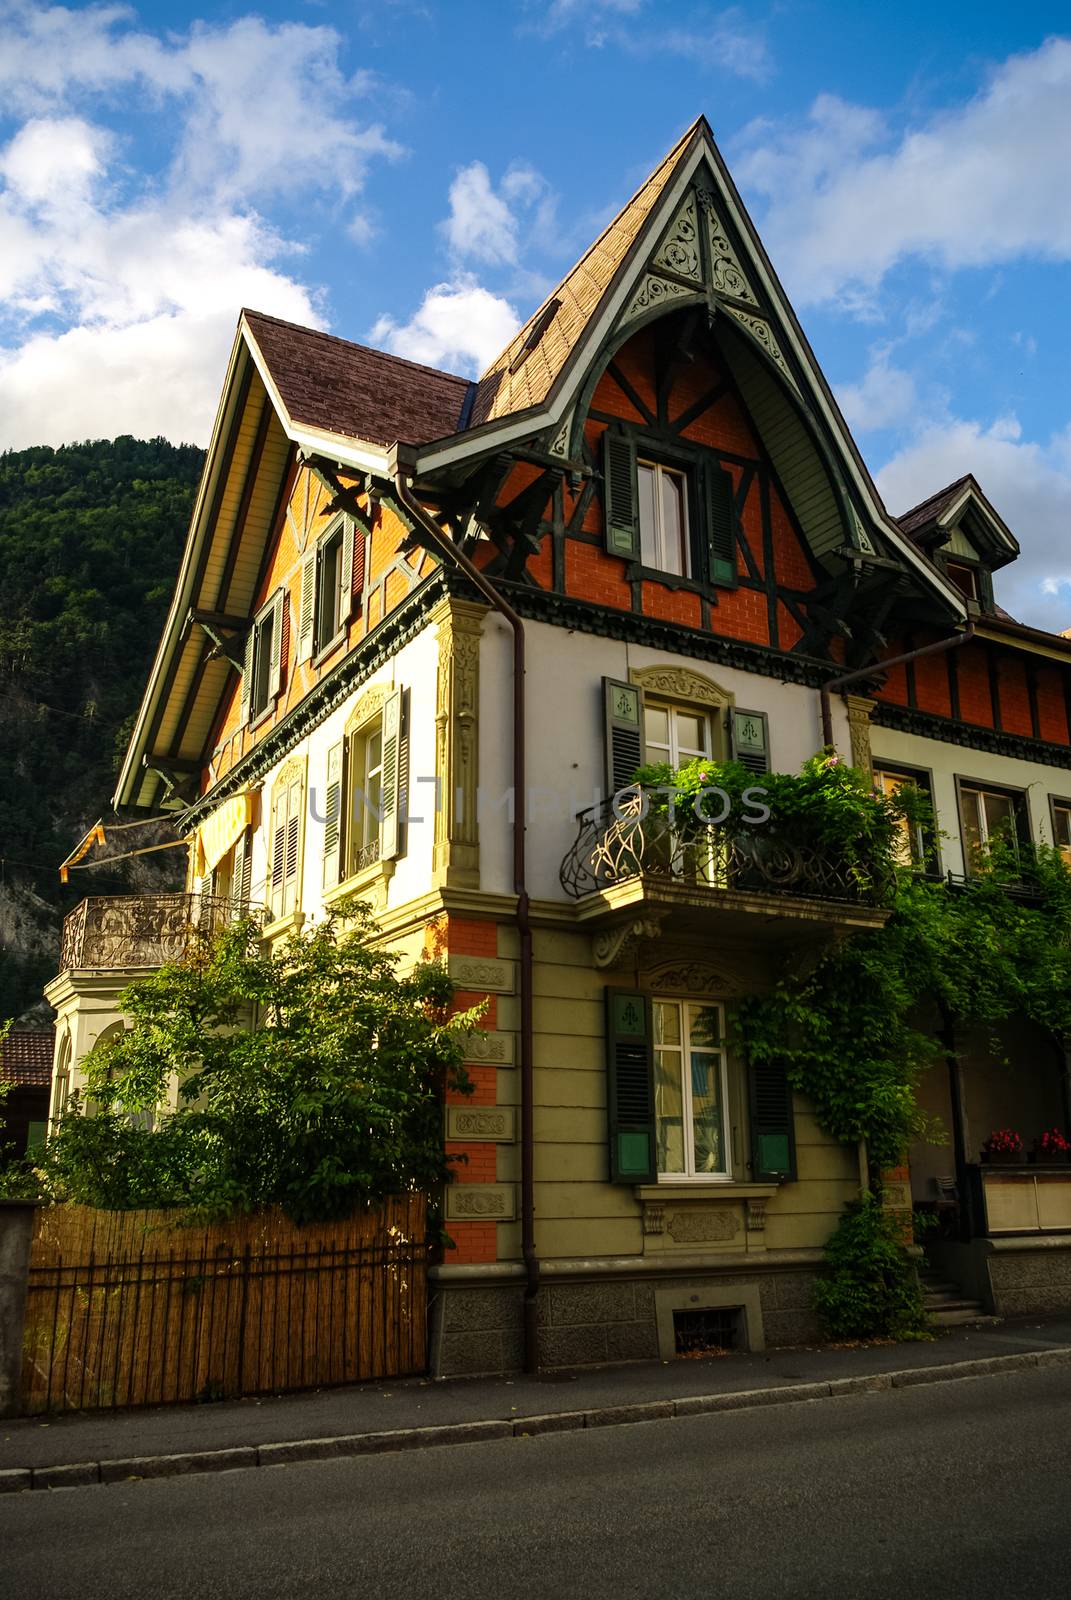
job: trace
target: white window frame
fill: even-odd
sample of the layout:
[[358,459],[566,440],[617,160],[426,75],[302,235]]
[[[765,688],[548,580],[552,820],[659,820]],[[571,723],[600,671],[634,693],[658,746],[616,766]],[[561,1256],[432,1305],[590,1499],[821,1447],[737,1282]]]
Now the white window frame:
[[[644,704],[644,740],[647,759],[651,761],[651,750],[658,751],[657,759],[661,759],[665,747],[651,741],[647,734],[646,723],[646,711],[659,711],[668,713],[669,735],[669,747],[665,759],[675,768],[680,766],[684,760],[699,759],[715,760],[714,747],[714,728],[712,715],[700,706],[659,700],[647,697]],[[679,719],[682,715],[697,718],[701,721],[706,737],[706,748],[698,751],[687,749],[682,754],[680,740]]]
[[[976,869],[969,846],[966,826],[965,805],[969,797],[983,799],[989,796],[1007,801],[1010,807],[1011,835],[1010,841],[1018,858],[1022,841],[1019,834],[1019,823],[1018,806],[1025,804],[1025,795],[1020,791],[1011,790],[977,781],[961,779],[958,784],[959,820],[964,867],[967,876],[971,876]],[[976,808],[980,844],[984,849],[988,844],[991,834],[984,804],[978,804]]]
[[[1054,847],[1060,854],[1066,864],[1071,868],[1071,801],[1050,795],[1050,816]],[[1067,819],[1068,840],[1064,842],[1057,838],[1057,816],[1062,816]]]
[[[383,717],[380,711],[349,733],[346,791],[344,799],[345,818],[343,879],[352,878],[381,860],[383,811],[382,796],[383,754]],[[370,768],[368,762],[370,749],[377,736],[379,740],[379,764]],[[376,802],[372,802],[369,784],[374,779],[379,780]],[[376,854],[363,858],[373,845],[377,846]],[[360,801],[360,812],[356,811],[358,797]]]
[[[705,1186],[733,1182],[732,1124],[729,1099],[729,1081],[725,1007],[722,1002],[652,995],[651,1000],[655,1087],[655,1128],[656,1164],[661,1155],[660,1118],[658,1111],[659,1059],[662,1054],[679,1054],[681,1077],[681,1113],[684,1172],[663,1172],[659,1166],[656,1179],[660,1184]],[[715,1172],[696,1172],[695,1167],[692,1073],[691,1014],[704,1008],[718,1012],[719,1047],[701,1046],[699,1053],[716,1058],[722,1115],[721,1135],[723,1167]],[[659,1045],[655,1018],[658,1006],[672,1006],[678,1010],[681,1043],[678,1047]]]
[[[920,781],[920,774],[900,769],[894,765],[888,765],[875,758],[873,772],[875,780],[894,780],[896,787],[888,791],[882,783],[881,792],[884,798],[894,798],[899,789],[905,786],[929,797],[929,792]],[[912,824],[904,820],[904,830],[900,835],[910,852],[909,859],[903,860],[896,856],[899,865],[923,868],[927,860],[927,844],[921,824]]]
[[[636,466],[637,480],[636,502],[641,564],[649,569],[685,578],[691,577],[690,481],[688,472],[683,468],[637,456]],[[680,566],[667,564],[667,537],[663,518],[662,479],[666,475],[680,482],[682,515]],[[645,470],[653,473],[654,485],[653,499],[655,527],[645,529],[640,490],[640,474]],[[648,548],[653,535],[654,548],[653,559]]]

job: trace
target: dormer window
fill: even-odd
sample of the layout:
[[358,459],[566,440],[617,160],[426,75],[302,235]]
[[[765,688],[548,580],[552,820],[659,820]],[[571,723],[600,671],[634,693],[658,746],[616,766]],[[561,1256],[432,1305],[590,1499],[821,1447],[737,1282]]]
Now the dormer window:
[[960,563],[949,562],[946,569],[949,579],[964,595],[967,599],[975,602],[979,602],[978,581],[977,574],[974,568]]

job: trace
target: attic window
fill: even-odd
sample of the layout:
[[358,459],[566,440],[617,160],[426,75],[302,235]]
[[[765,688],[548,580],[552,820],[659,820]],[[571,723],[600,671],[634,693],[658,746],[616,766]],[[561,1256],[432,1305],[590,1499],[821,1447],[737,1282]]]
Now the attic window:
[[946,569],[948,578],[963,594],[966,598],[977,602],[979,598],[977,574],[974,568],[960,563],[948,562]]
[[537,346],[546,330],[553,320],[561,304],[559,299],[553,298],[546,306],[533,325],[525,341],[509,363],[508,371],[512,374],[521,366],[531,351]]

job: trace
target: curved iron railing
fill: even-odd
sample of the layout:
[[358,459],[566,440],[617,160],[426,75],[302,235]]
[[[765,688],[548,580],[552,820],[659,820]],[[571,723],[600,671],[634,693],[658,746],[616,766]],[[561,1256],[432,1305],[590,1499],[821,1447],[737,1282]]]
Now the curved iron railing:
[[639,790],[626,792],[578,814],[578,835],[560,867],[560,881],[566,894],[575,899],[641,876],[708,888],[877,904],[884,898],[882,881],[817,846],[789,838],[770,821],[752,826],[735,821],[725,825],[698,822],[687,806],[675,816],[645,803],[647,797]]
[[209,937],[240,915],[261,916],[260,910],[230,898],[197,894],[173,894],[99,897],[83,900],[64,920],[59,971],[80,969],[156,968],[183,956],[197,938]]

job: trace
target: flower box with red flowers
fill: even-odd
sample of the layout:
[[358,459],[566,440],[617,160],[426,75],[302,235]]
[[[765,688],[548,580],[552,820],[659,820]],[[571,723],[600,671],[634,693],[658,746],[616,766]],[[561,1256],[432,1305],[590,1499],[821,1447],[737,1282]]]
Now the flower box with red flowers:
[[1071,1159],[1071,1144],[1059,1129],[1053,1128],[1042,1133],[1034,1142],[1031,1158],[1036,1165],[1066,1165]]
[[1006,1128],[992,1131],[982,1146],[982,1161],[991,1164],[1014,1164],[1023,1162],[1023,1140],[1016,1130]]

